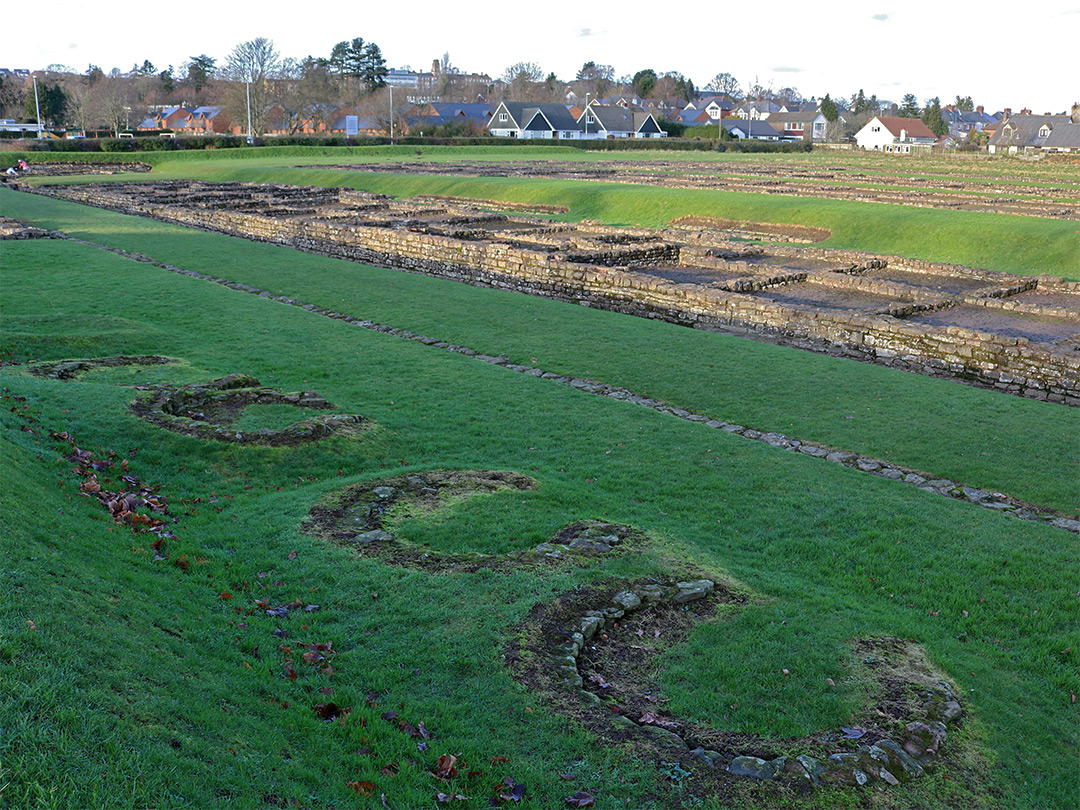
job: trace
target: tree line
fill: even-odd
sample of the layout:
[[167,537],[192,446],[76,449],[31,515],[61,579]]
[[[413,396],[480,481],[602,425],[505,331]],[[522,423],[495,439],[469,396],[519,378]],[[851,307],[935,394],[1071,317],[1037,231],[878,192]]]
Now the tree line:
[[[277,124],[289,131],[299,131],[304,125],[326,125],[343,104],[384,121],[405,111],[392,112],[385,98],[389,71],[379,45],[356,37],[336,43],[326,56],[308,56],[303,59],[283,58],[271,40],[261,37],[236,45],[222,62],[206,54],[193,55],[182,66],[159,69],[149,59],[125,72],[115,68],[108,73],[93,64],[82,74],[57,64],[39,72],[36,99],[30,79],[0,75],[0,116],[33,121],[39,116],[46,127],[110,131],[114,134],[138,127],[151,110],[171,106],[224,106],[230,121],[245,124],[250,111],[252,133],[264,132],[271,108],[285,119]],[[686,105],[706,95],[723,95],[732,100],[769,100],[781,105],[807,101],[796,88],[763,86],[755,79],[744,88],[731,73],[718,73],[701,89],[679,71],[661,72],[649,67],[618,78],[611,66],[588,61],[568,83],[530,61],[508,66],[501,76],[478,88],[476,81],[465,82],[446,54],[431,65],[436,78],[434,94],[444,101],[500,101],[566,102],[571,91],[579,102],[619,94],[673,106]],[[857,118],[884,111],[923,119],[935,133],[948,132],[937,97],[920,106],[912,93],[892,110],[862,91],[838,99]],[[838,118],[837,102],[827,93],[820,106],[829,121]],[[957,97],[957,107],[973,109],[970,97]]]

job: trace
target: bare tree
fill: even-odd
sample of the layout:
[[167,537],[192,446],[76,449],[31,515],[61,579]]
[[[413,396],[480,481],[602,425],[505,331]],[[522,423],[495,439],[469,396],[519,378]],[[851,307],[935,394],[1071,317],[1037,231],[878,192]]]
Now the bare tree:
[[236,119],[244,121],[249,113],[251,134],[260,136],[264,130],[267,116],[267,106],[271,91],[270,80],[276,76],[281,66],[281,58],[272,41],[263,37],[236,45],[227,58],[224,70],[225,76],[234,83],[229,105]]
[[703,88],[708,92],[725,94],[732,98],[738,97],[741,92],[741,88],[737,79],[729,73],[723,72],[718,74]]
[[128,77],[115,75],[94,84],[94,97],[95,119],[113,131],[114,136],[118,136],[120,131],[129,128],[132,113],[131,96],[131,82]]
[[507,84],[507,98],[514,101],[536,101],[547,97],[547,90],[544,84],[544,73],[538,64],[529,62],[520,62],[510,66],[505,71],[501,80]]

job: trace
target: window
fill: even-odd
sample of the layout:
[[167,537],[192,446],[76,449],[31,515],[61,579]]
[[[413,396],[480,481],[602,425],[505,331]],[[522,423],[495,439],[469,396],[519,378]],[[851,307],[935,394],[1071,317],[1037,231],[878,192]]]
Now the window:
[[501,112],[499,116],[499,120],[500,122],[504,122],[508,120],[508,116],[506,112]]

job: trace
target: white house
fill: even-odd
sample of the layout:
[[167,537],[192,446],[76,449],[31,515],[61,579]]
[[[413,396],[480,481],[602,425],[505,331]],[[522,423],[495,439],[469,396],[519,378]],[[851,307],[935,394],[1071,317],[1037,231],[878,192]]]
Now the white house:
[[486,126],[493,136],[532,139],[579,139],[583,137],[581,128],[565,105],[556,103],[537,103],[501,102],[493,113]]
[[856,144],[862,149],[904,154],[912,153],[913,146],[917,152],[930,147],[937,143],[937,137],[920,118],[882,117],[878,116],[871,119],[855,134]]
[[628,138],[659,138],[666,137],[667,133],[662,130],[651,113],[640,109],[628,109],[615,105],[590,104],[578,120],[582,130],[582,137],[589,139]]

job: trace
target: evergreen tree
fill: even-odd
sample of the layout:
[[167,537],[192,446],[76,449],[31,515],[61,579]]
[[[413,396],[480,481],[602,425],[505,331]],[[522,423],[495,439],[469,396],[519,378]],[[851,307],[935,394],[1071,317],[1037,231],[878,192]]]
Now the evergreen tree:
[[385,61],[381,53],[381,49],[374,42],[369,42],[363,47],[360,78],[367,90],[371,92],[386,85],[385,77],[388,73]]
[[26,116],[31,120],[36,120],[39,106],[42,124],[48,126],[60,126],[64,121],[68,103],[67,97],[63,90],[57,82],[52,85],[40,84],[36,100],[32,92],[27,94],[25,105]]
[[922,120],[933,133],[939,137],[946,135],[949,131],[948,125],[944,120],[942,115],[939,97],[934,97],[930,102],[922,114]]
[[870,111],[870,101],[865,97],[863,89],[860,88],[852,103],[852,111],[857,115]]
[[899,117],[916,118],[920,116],[920,108],[916,96],[908,92],[903,98],[903,102],[899,109]]
[[830,95],[826,94],[820,105],[820,110],[822,114],[830,124],[838,119],[839,115],[835,102],[832,101]]
[[647,97],[658,81],[658,77],[655,71],[651,69],[645,69],[639,71],[634,75],[631,83],[636,93],[643,98]]
[[187,77],[187,81],[191,83],[193,89],[196,93],[200,92],[214,73],[216,61],[215,59],[204,54],[204,55],[190,57],[186,67]]

